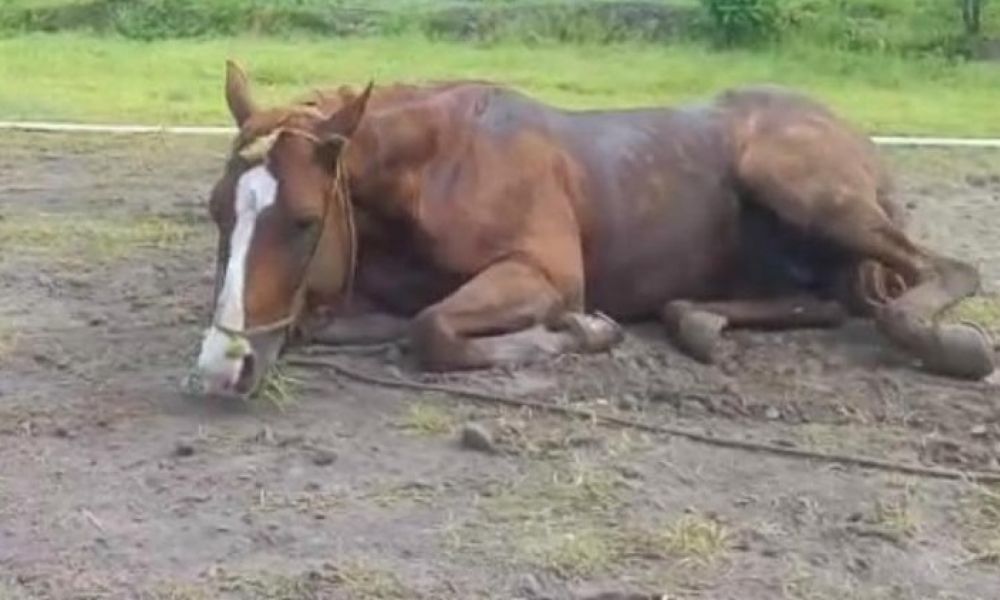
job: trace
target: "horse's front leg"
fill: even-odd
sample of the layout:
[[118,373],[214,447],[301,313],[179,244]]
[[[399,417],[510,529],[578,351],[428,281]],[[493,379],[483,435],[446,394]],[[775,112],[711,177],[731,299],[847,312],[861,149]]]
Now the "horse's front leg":
[[328,311],[318,311],[308,317],[299,327],[300,338],[304,343],[334,346],[363,345],[373,345],[399,342],[405,339],[409,331],[411,319],[381,311],[368,302],[356,301],[347,309],[332,312]]
[[567,305],[565,297],[538,268],[515,260],[494,264],[477,275],[450,296],[420,313],[413,322],[412,333],[416,358],[424,369],[436,371],[459,370],[518,365],[569,352],[603,352],[622,340],[622,331],[616,323],[605,317],[585,315]]

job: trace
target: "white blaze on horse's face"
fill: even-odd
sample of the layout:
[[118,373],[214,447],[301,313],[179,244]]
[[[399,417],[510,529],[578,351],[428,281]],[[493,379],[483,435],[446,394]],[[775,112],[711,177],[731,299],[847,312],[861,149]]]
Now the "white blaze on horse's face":
[[230,236],[230,243],[224,279],[216,303],[213,324],[206,332],[197,363],[207,392],[247,392],[246,386],[253,383],[245,380],[253,377],[253,350],[249,340],[223,331],[243,331],[246,326],[245,304],[244,300],[249,251],[258,220],[263,212],[276,201],[278,182],[263,163],[246,171],[237,181],[234,204],[235,224]]

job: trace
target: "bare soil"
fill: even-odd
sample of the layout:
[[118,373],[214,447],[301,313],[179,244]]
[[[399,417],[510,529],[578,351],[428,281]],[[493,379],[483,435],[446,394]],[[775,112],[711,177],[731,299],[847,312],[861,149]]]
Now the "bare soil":
[[[570,599],[608,591],[666,594],[668,598],[759,599],[993,599],[1000,596],[1000,491],[960,481],[934,480],[751,453],[427,394],[370,386],[315,370],[288,370],[296,382],[282,411],[263,403],[232,405],[187,398],[179,385],[193,361],[210,302],[214,232],[205,209],[206,193],[222,166],[226,139],[5,135],[0,140],[0,599],[17,598],[269,598]],[[699,366],[671,349],[655,325],[630,327],[628,341],[610,355],[562,358],[533,368],[433,378],[415,373],[400,350],[341,358],[363,371],[433,381],[590,408],[724,436],[958,469],[997,469],[1000,462],[1000,387],[997,382],[961,383],[922,374],[886,346],[867,323],[853,323],[839,330],[730,334],[726,360],[718,367]],[[902,196],[914,215],[913,230],[936,248],[976,261],[983,269],[987,296],[962,305],[961,312],[995,329],[1000,321],[1000,267],[1000,156],[980,151],[893,150]],[[461,432],[470,424],[493,438],[486,452],[463,446]]]

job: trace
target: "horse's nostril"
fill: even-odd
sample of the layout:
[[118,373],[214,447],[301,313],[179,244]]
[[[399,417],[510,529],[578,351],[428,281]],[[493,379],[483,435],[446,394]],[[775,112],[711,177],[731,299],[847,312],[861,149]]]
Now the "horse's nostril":
[[255,362],[255,360],[253,353],[243,356],[242,361],[241,368],[239,376],[239,380],[241,383],[246,381],[253,373]]

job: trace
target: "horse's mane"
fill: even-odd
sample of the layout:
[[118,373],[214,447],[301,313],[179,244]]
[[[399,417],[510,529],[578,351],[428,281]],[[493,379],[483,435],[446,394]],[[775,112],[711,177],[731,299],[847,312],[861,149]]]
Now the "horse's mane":
[[[356,98],[359,92],[350,86],[343,85],[335,88],[316,88],[299,96],[288,104],[256,112],[242,125],[233,145],[233,152],[246,160],[260,161],[283,128],[295,128],[307,130],[313,122],[326,118]],[[422,101],[463,86],[496,86],[493,82],[476,80],[442,80],[418,84],[398,83],[375,88],[369,101],[369,110],[399,106]]]

